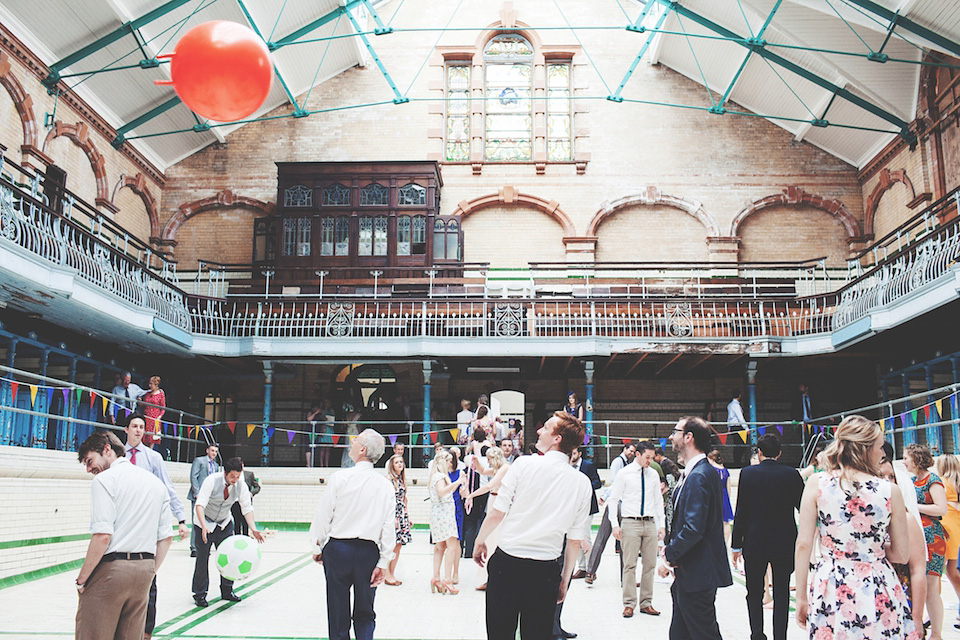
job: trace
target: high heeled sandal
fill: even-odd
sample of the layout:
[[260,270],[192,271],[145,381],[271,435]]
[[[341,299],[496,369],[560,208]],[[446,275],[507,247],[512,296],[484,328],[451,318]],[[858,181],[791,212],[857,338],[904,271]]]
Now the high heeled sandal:
[[438,579],[431,579],[430,583],[431,587],[431,593],[439,592],[442,596],[445,592],[445,586],[444,582]]
[[442,585],[447,593],[451,595],[455,595],[459,594],[459,589],[451,584],[451,582],[443,581]]

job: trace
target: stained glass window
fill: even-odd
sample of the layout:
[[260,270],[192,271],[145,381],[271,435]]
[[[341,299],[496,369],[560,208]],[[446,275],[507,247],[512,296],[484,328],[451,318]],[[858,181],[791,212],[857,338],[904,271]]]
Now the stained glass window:
[[398,193],[398,205],[402,206],[407,205],[426,205],[426,188],[414,183],[410,183],[399,188]]
[[459,162],[468,161],[470,157],[470,141],[471,137],[470,126],[470,101],[471,65],[467,64],[451,64],[447,67],[446,90],[446,157],[448,161]]
[[443,258],[445,251],[445,222],[440,219],[436,219],[434,223],[434,259],[438,259]]
[[374,255],[379,256],[386,256],[388,245],[388,220],[386,216],[376,216],[374,219]]
[[284,206],[294,208],[307,207],[311,207],[313,203],[312,200],[313,193],[312,189],[302,185],[297,185],[284,190]]
[[321,256],[332,256],[334,253],[334,233],[335,219],[331,217],[324,217],[321,221],[321,235],[320,242]]
[[364,206],[388,205],[388,189],[380,184],[373,183],[363,187],[360,191],[360,198],[359,205]]
[[571,66],[568,62],[547,64],[546,68],[547,108],[546,120],[547,124],[547,161],[567,161],[572,160],[572,137]]
[[422,215],[413,216],[412,249],[413,255],[422,255],[426,254],[426,217]]
[[360,217],[358,220],[359,225],[358,240],[358,250],[357,254],[363,256],[368,256],[372,255],[373,247],[373,217]]
[[350,225],[349,218],[345,216],[336,218],[335,241],[335,256],[349,256],[349,229]]
[[340,183],[335,183],[323,188],[322,205],[327,206],[350,206],[350,189]]
[[283,222],[283,233],[282,256],[308,256],[311,254],[310,250],[311,218],[285,218]]
[[459,224],[456,219],[452,219],[447,222],[441,219],[436,219],[434,225],[434,259],[460,260],[459,231]]
[[398,217],[397,228],[397,256],[409,256],[411,252],[411,217],[407,215],[402,215]]
[[494,37],[484,50],[485,65],[484,72],[485,119],[484,156],[487,161],[528,161],[532,159],[532,85],[533,51],[528,41],[518,35],[507,34]]

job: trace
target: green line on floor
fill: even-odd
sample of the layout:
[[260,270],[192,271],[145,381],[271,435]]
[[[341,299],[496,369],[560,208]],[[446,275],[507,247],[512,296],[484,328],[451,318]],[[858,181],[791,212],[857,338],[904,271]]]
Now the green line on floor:
[[15,575],[0,579],[0,589],[22,584],[35,580],[58,574],[67,571],[74,569],[79,569],[83,563],[83,558]]
[[[191,629],[224,611],[237,604],[236,602],[227,602],[226,604],[204,614],[186,624],[180,629],[161,637],[168,638],[178,638],[182,636]],[[242,594],[247,598],[271,586],[313,562],[312,557],[308,556],[306,558],[302,558],[300,564],[281,574],[274,577],[251,590],[247,590]],[[157,636],[156,628],[153,636]]]
[[30,539],[18,540],[0,541],[0,550],[5,549],[39,545],[59,543],[86,540],[90,538],[90,533],[79,534],[56,536]]

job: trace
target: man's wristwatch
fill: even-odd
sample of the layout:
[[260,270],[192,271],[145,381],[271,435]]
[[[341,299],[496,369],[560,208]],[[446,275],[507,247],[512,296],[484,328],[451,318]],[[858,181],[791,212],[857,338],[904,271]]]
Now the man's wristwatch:
[[75,581],[78,592],[79,591],[85,587],[85,583],[81,584],[78,579]]

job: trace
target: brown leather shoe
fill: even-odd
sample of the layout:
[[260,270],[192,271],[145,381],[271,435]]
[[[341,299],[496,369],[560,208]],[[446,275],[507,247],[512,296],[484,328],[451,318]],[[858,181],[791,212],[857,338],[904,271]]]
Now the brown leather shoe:
[[585,578],[588,574],[584,571],[582,570],[578,570],[573,574],[571,579],[581,579]]
[[633,617],[634,613],[634,608],[632,607],[626,606],[628,607],[625,607],[622,614],[624,618],[629,618]]
[[487,584],[486,582],[476,587],[475,590],[480,591],[485,591],[487,588]]
[[645,614],[653,616],[659,616],[660,612],[655,609],[651,606],[647,606],[640,609],[639,608],[639,612]]
[[585,582],[588,584],[593,584],[596,578],[596,574],[586,573],[584,577]]

